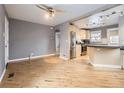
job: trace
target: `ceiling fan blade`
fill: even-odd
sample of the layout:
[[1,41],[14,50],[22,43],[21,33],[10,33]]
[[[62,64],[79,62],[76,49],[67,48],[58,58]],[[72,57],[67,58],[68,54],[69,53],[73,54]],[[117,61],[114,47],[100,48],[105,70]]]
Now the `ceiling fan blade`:
[[55,14],[53,15],[57,14],[60,14],[64,12],[63,10],[59,9],[55,9],[44,4],[36,4],[35,6],[49,13],[50,14]]
[[44,4],[38,4],[41,6],[45,8],[49,11],[50,11],[50,9],[56,12],[64,12],[64,11],[60,9],[56,9],[48,6]]
[[59,13],[63,13],[64,11],[59,9],[55,9],[54,8],[55,12]]
[[53,8],[51,7],[50,7],[44,4],[38,4],[48,9],[52,8],[51,9]]
[[37,4],[35,4],[35,6],[47,12],[49,12],[49,10],[45,7],[41,5]]

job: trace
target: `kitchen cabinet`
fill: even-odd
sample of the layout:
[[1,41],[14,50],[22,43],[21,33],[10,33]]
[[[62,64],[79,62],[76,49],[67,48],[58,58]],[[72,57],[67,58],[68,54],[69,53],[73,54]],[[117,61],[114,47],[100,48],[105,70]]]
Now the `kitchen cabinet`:
[[103,45],[105,46],[101,45],[91,45],[93,46],[88,46],[88,55],[90,59],[90,61],[93,66],[108,67],[117,68],[121,68],[120,55],[120,50],[119,46],[113,46]]

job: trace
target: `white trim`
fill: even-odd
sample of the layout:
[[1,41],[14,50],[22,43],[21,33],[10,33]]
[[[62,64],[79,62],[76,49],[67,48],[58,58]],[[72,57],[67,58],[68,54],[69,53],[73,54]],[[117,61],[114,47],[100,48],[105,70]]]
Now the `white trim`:
[[68,58],[61,56],[58,57],[65,60],[68,60]]
[[[29,57],[25,57],[27,58],[23,58],[17,59],[9,60],[9,64],[11,62],[16,62],[29,60]],[[36,56],[31,57],[31,59],[43,58],[44,57],[54,56],[56,54],[50,54],[46,55]]]
[[9,22],[7,18],[7,17],[6,15],[4,19],[5,21],[5,27],[4,38],[5,52],[5,65],[8,63],[9,59]]
[[114,68],[121,68],[121,65],[110,65],[100,64],[96,64],[90,63],[95,67],[101,67]]
[[108,44],[119,44],[119,42],[117,43],[111,43],[110,40],[110,31],[116,30],[120,30],[116,27],[114,28],[108,28],[107,31],[107,36]]
[[6,68],[5,68],[0,78],[0,84],[5,74],[6,70]]

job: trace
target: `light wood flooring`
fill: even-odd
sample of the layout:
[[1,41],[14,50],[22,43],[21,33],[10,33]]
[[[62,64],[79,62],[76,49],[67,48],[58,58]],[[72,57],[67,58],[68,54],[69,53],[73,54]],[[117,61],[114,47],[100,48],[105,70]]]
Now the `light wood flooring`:
[[[7,88],[24,88],[22,87],[31,88],[54,88],[64,88],[62,87],[67,88],[65,87],[73,88],[77,87],[82,88],[89,87],[87,88],[98,87],[107,87],[105,88],[112,87],[124,87],[124,71],[119,69],[115,69],[101,68],[92,67],[88,62],[88,59],[82,57],[78,59],[67,61],[65,61],[56,56],[51,56],[53,57],[49,57],[33,60],[30,63],[27,61],[15,63],[11,63],[9,64],[3,80],[2,81],[0,85],[0,87]],[[8,78],[8,74],[11,74],[9,73],[14,73],[14,75],[15,76]]]

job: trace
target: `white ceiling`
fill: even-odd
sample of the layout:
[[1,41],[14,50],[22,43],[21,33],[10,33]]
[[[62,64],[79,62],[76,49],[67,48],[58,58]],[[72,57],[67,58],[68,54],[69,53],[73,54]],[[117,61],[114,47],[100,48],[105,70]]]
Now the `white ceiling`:
[[49,5],[55,8],[64,10],[66,12],[57,15],[56,14],[54,18],[48,19],[45,18],[46,12],[38,8],[34,5],[30,4],[9,4],[7,5],[6,3],[5,7],[9,17],[11,18],[27,21],[37,23],[53,26],[60,24],[73,19],[77,18],[81,16],[83,16],[96,10],[96,11],[100,9],[111,7],[114,5],[110,4],[105,5],[107,4],[61,4]]
[[[122,10],[123,12],[124,8],[124,5],[121,5],[114,7],[105,11],[100,12],[86,18],[81,19],[73,22],[74,24],[80,28],[94,28],[102,26],[108,26],[109,25],[118,24],[119,22],[119,16],[122,16],[120,14]],[[108,15],[112,13],[113,11],[117,13],[113,15],[111,15],[108,17],[107,17],[103,15]],[[104,16],[105,17],[101,19],[100,16]],[[94,23],[96,24],[93,24]],[[104,25],[103,24],[104,22]]]

